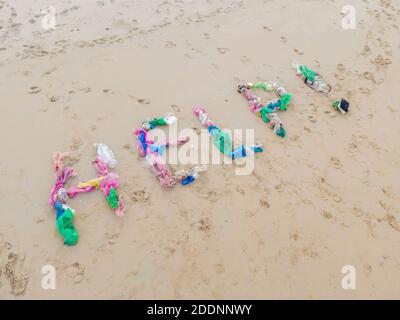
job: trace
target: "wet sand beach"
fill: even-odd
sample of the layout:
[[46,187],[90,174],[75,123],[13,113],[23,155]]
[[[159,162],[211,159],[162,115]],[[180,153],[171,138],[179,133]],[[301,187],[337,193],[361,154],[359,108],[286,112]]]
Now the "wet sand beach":
[[[48,2],[40,0],[2,0],[0,4],[0,61],[1,133],[0,299],[384,299],[398,299],[400,295],[400,125],[400,0],[350,1],[356,10],[357,23],[354,31],[342,29],[342,9],[349,1],[265,0],[157,0],[149,1],[107,0],[97,1],[57,0],[52,3],[56,11],[55,29],[42,28]],[[192,186],[163,189],[139,157],[131,130],[138,127],[144,119],[172,112],[178,117],[178,127],[200,130],[202,126],[191,111],[194,105],[204,105],[214,120],[227,128],[254,129],[257,141],[264,143],[265,153],[256,156],[254,172],[247,176],[236,176],[234,166],[212,165]],[[72,182],[93,178],[93,143],[104,142],[115,152],[127,216],[120,218],[115,216],[99,192],[84,195],[68,202],[76,211],[75,224],[81,234],[78,246],[65,247],[55,228],[54,210],[46,203],[54,180],[50,159],[54,151],[68,151],[78,175]],[[250,112],[246,101],[237,91],[237,85],[250,81],[280,81],[294,96],[287,113],[279,113],[287,128],[287,137],[281,140],[257,117]],[[294,59],[318,71],[333,87],[333,97],[344,97],[351,102],[350,112],[344,116],[333,109],[328,98],[306,87],[291,67]],[[357,272],[357,290],[344,290],[341,285],[344,265],[353,265]],[[56,290],[44,290],[41,285],[44,265],[53,265],[57,272]]]

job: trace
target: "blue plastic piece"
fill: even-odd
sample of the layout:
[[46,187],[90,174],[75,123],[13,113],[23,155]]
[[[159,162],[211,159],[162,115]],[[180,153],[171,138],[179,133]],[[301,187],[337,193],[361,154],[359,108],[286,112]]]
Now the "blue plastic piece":
[[195,181],[195,178],[191,175],[188,176],[181,181],[181,184],[185,186],[190,184]]

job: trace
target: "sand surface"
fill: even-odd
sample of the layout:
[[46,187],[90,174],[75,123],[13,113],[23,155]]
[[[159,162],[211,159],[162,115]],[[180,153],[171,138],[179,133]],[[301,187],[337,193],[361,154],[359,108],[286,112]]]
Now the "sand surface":
[[[0,61],[1,133],[0,299],[86,298],[105,299],[274,298],[336,298],[400,298],[400,89],[400,0],[361,1],[261,0],[152,0],[52,1],[57,11],[56,29],[45,31],[41,25],[41,11],[49,2],[38,0],[2,0],[0,4]],[[131,130],[147,118],[173,112],[178,116],[180,128],[201,128],[190,108],[203,104],[216,122],[227,128],[255,129],[257,140],[265,144],[266,152],[255,159],[255,172],[249,176],[237,177],[232,166],[212,166],[193,186],[163,190],[138,156]],[[94,142],[104,142],[112,148],[118,160],[117,172],[122,178],[121,192],[126,200],[127,216],[120,220],[109,209],[99,193],[84,195],[68,203],[76,210],[76,225],[80,233],[80,243],[74,247],[65,247],[54,227],[54,212],[47,204],[48,194],[55,177],[51,169],[51,157],[54,150],[69,151],[79,175],[74,182],[93,177],[93,146]],[[287,125],[288,138],[278,139],[262,121],[249,112],[246,102],[236,91],[237,84],[249,81],[277,79],[294,95],[293,105],[281,116]],[[351,100],[351,112],[344,116],[331,109],[328,98],[307,88],[291,68],[291,60],[298,60],[319,71],[332,84],[336,96]],[[343,30],[341,10],[349,2],[357,8],[357,30]],[[341,268],[351,264],[357,269],[357,290],[343,290]],[[42,290],[43,265],[54,265],[57,271],[57,290]]]

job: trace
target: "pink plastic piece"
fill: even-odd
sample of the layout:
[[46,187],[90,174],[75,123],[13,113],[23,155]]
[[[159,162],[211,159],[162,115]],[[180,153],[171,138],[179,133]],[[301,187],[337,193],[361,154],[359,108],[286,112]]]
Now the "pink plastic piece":
[[57,200],[59,190],[63,188],[68,180],[72,177],[76,176],[76,171],[71,167],[64,167],[63,161],[69,154],[57,152],[53,154],[53,168],[57,176],[56,181],[52,188],[50,192],[49,204],[53,206]]
[[[101,180],[99,188],[103,193],[106,198],[109,195],[111,187],[118,189],[120,185],[119,180],[119,175],[112,173],[110,173],[107,165],[100,157],[96,157],[96,159],[92,162],[97,172],[97,177],[105,177]],[[70,198],[73,198],[82,193],[87,193],[95,191],[97,189],[96,186],[86,186],[84,187],[74,187],[67,190],[67,193]],[[118,208],[114,209],[115,214],[120,217],[124,215],[124,210],[123,199],[119,194]]]
[[[155,144],[154,140],[150,138],[147,131],[141,128],[133,130],[133,132],[137,137],[137,146],[140,157],[148,157],[148,162],[153,172],[159,180],[161,185],[167,187],[173,187],[176,185],[176,181],[173,176],[171,171],[166,163],[161,158],[158,153],[151,151],[151,145]],[[164,145],[168,147],[185,144],[190,139],[186,138],[180,138],[176,141],[166,141]],[[139,140],[143,135],[144,141]],[[146,148],[142,145],[145,144]]]
[[208,127],[213,126],[215,126],[215,123],[211,120],[209,118],[208,114],[203,107],[199,106],[195,106],[193,109],[194,114],[198,117],[201,123],[208,128]]
[[261,101],[253,92],[253,91],[248,88],[245,88],[244,91],[244,95],[245,97],[248,101],[250,109],[252,112],[256,113],[258,112],[264,107]]

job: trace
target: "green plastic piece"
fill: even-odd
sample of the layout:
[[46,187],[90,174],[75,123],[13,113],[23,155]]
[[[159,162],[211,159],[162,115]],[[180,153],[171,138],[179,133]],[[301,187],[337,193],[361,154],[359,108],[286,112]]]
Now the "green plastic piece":
[[281,98],[281,104],[280,108],[282,111],[286,111],[287,109],[287,107],[290,103],[292,99],[292,94],[288,93],[284,94],[283,94]]
[[58,231],[64,238],[64,244],[70,246],[76,245],[77,241],[78,243],[79,236],[72,222],[74,217],[74,215],[73,211],[69,208],[67,208],[61,216],[57,219],[56,223],[56,227]]
[[305,78],[311,81],[314,81],[316,76],[317,76],[317,72],[314,71],[310,69],[306,66],[301,64],[300,69],[301,72]]
[[111,209],[117,209],[119,205],[119,198],[117,190],[112,187],[111,186],[109,194],[106,198],[107,201]]
[[155,118],[149,122],[149,124],[155,127],[162,126],[168,125],[167,124],[167,123],[164,118]]
[[271,112],[271,110],[267,107],[265,107],[261,109],[260,112],[262,119],[265,123],[269,123],[270,121],[269,115]]
[[232,141],[230,135],[224,132],[218,128],[214,128],[211,132],[214,145],[220,150],[220,152],[226,155],[231,156],[233,148]]
[[339,100],[335,100],[332,104],[333,108],[336,108],[334,109],[339,110],[339,108],[341,101]]
[[258,82],[253,85],[253,88],[261,89],[265,91],[270,91],[272,90],[272,86],[270,84],[262,82]]
[[282,127],[278,130],[277,130],[276,134],[280,137],[284,138],[286,135],[286,130]]

